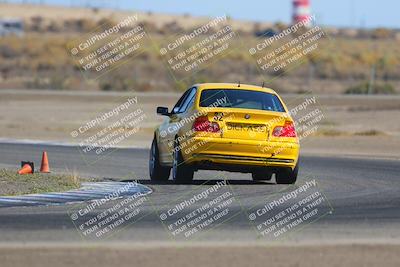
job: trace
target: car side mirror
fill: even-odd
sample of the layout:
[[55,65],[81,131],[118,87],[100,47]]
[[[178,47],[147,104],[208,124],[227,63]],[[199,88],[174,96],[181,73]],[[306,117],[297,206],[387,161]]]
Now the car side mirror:
[[170,114],[167,107],[157,107],[157,114],[166,116],[170,116]]

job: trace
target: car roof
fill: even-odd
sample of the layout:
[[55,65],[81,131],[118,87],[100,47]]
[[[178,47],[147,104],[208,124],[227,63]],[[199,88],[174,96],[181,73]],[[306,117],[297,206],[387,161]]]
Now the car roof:
[[238,83],[201,83],[193,85],[201,90],[206,89],[237,89],[248,90],[261,91],[276,94],[276,93],[273,89],[259,86],[244,84],[240,84],[240,87]]

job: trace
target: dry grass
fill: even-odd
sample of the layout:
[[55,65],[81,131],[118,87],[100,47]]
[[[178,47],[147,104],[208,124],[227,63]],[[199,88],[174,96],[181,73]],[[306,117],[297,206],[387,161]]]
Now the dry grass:
[[[183,90],[192,83],[212,81],[216,82],[221,81],[237,82],[239,80],[260,84],[263,79],[271,82],[267,86],[272,86],[281,92],[297,92],[310,90],[310,84],[305,77],[310,77],[311,61],[314,65],[313,82],[335,81],[341,85],[337,92],[344,92],[346,88],[354,86],[369,79],[372,65],[376,65],[377,81],[386,80],[398,93],[400,57],[400,45],[391,39],[361,39],[340,37],[320,40],[315,59],[305,58],[300,67],[287,70],[275,84],[272,79],[277,79],[277,73],[261,73],[257,67],[254,59],[248,54],[248,48],[262,41],[254,35],[254,29],[244,22],[232,20],[228,21],[238,33],[238,37],[234,40],[229,54],[182,82],[177,83],[172,79],[155,46],[164,43],[166,38],[176,34],[170,25],[173,21],[178,28],[189,30],[211,19],[168,15],[140,14],[151,39],[146,41],[143,46],[149,48],[139,56],[134,58],[131,64],[124,64],[101,79],[94,81],[95,73],[84,73],[89,80],[84,78],[67,51],[67,44],[74,40],[79,39],[106,19],[114,22],[132,14],[127,12],[114,13],[109,10],[74,9],[51,7],[12,5],[5,4],[4,12],[23,18],[29,22],[33,16],[39,16],[45,21],[56,20],[62,27],[55,32],[47,28],[49,23],[42,22],[43,29],[29,32],[20,38],[9,36],[0,38],[0,87],[31,88],[47,89],[104,90],[124,91],[130,89],[145,91]],[[82,20],[79,27],[71,26],[67,29],[62,28],[74,19]],[[193,40],[188,46],[198,40]],[[298,79],[303,80],[299,84]]]
[[378,130],[372,129],[370,130],[362,131],[354,133],[354,135],[359,136],[378,136],[385,135],[387,134],[383,132]]
[[360,131],[354,132],[337,130],[335,129],[320,129],[312,135],[315,136],[333,137],[350,136],[380,136],[387,135],[386,133],[375,129]]
[[312,136],[321,136],[332,137],[343,136],[350,135],[349,133],[333,129],[318,129],[318,131]]
[[65,191],[78,188],[80,187],[80,178],[77,173],[65,174],[58,174],[38,173],[22,175],[17,174],[16,171],[12,171],[4,169],[0,169],[0,195],[17,195],[38,193],[49,192],[58,192]]

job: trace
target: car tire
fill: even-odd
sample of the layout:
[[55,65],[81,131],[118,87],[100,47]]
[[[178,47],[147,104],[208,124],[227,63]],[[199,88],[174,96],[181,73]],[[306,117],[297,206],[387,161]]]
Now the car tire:
[[149,165],[149,169],[150,179],[153,181],[166,181],[169,179],[171,167],[162,166],[160,163],[158,146],[157,143],[156,139],[154,137],[151,147],[150,152]]
[[273,173],[265,171],[256,171],[252,173],[252,179],[255,181],[261,181],[265,180],[268,181],[272,179],[272,175]]
[[279,184],[293,184],[296,182],[298,174],[299,164],[297,163],[295,168],[292,170],[291,168],[287,168],[277,171],[276,176],[276,183]]
[[193,179],[194,174],[194,170],[192,167],[185,163],[177,140],[175,140],[173,154],[173,158],[172,175],[174,182],[178,184],[184,184],[191,183]]

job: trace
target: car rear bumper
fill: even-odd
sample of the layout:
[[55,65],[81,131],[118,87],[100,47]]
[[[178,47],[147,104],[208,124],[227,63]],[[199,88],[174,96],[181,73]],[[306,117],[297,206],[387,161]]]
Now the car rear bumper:
[[210,163],[214,165],[219,164],[244,165],[262,167],[289,167],[293,169],[297,163],[299,154],[299,144],[294,142],[275,142],[248,140],[228,139],[204,137],[195,137],[190,141],[191,145],[187,149],[183,149],[182,154],[186,162],[193,164],[202,165]]

